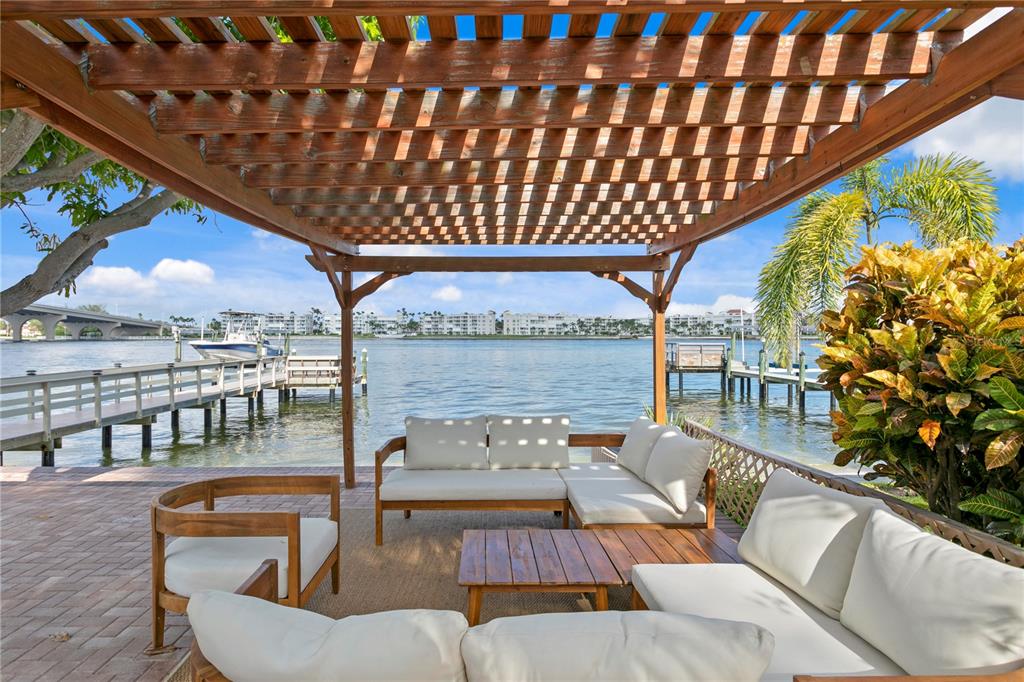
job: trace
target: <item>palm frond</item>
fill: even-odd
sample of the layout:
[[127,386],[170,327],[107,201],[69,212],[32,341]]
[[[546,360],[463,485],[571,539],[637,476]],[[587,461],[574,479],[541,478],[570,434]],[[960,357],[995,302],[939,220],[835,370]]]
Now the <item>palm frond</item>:
[[996,232],[995,217],[998,212],[996,193],[992,176],[981,162],[957,154],[941,155],[936,154],[920,158],[906,165],[893,181],[889,197],[890,208],[895,209],[909,222],[917,227],[922,243],[928,247],[943,246],[962,238],[984,241],[992,240]]
[[867,198],[861,191],[855,190],[835,195],[819,205],[815,211],[802,219],[802,228],[806,242],[805,258],[807,262],[806,268],[811,277],[809,284],[810,291],[809,312],[818,315],[838,305],[845,281],[845,272],[851,264],[859,233],[859,229]]

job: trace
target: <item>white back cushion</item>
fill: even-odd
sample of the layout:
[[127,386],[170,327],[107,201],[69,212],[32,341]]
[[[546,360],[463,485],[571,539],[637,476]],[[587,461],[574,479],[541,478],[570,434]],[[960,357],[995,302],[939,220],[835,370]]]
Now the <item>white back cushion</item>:
[[486,420],[485,416],[469,418],[423,418],[408,416],[405,420],[406,433],[405,468],[412,469],[488,469]]
[[833,618],[838,618],[849,583],[854,560],[864,527],[871,512],[885,507],[881,500],[850,495],[812,482],[780,468],[767,481],[738,547],[740,556],[794,591]]
[[555,680],[562,682],[599,680],[692,681],[728,680],[738,682],[758,680],[770,661],[775,639],[767,630],[753,624],[650,611],[543,614],[495,619],[484,625],[471,628],[463,638],[462,652],[469,681],[530,680]]
[[566,415],[525,417],[492,415],[487,417],[489,437],[489,457],[491,469],[521,468],[560,468],[569,464],[568,438],[571,419]]
[[461,613],[450,611],[412,610],[382,612],[336,620],[305,610],[283,606],[259,599],[225,592],[206,591],[195,594],[189,601],[187,612],[194,634],[205,657],[228,678],[236,682],[376,680],[465,680],[459,644],[469,624]]
[[712,454],[712,445],[710,441],[694,439],[684,434],[676,427],[667,427],[654,444],[645,471],[644,480],[667,498],[679,512],[685,513],[697,498],[705,474],[709,466]]
[[877,511],[870,515],[856,558],[847,596],[840,618],[841,623],[880,650],[912,675],[962,675],[1006,672],[1024,667],[1024,569],[1008,566],[923,531],[893,514]]
[[618,453],[617,463],[635,474],[640,478],[644,478],[646,467],[654,445],[660,435],[666,431],[668,427],[653,421],[646,417],[639,417],[632,424]]

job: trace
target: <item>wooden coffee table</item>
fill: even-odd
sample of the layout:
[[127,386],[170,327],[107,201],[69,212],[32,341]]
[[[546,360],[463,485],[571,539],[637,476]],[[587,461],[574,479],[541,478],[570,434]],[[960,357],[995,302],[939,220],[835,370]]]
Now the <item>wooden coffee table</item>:
[[520,530],[464,530],[458,583],[468,588],[468,618],[470,625],[478,625],[483,595],[487,592],[571,592],[594,593],[595,610],[608,610],[608,587],[629,585],[632,566],[638,564],[677,563],[735,563],[741,561],[736,551],[736,542],[718,529],[567,530],[524,529]]

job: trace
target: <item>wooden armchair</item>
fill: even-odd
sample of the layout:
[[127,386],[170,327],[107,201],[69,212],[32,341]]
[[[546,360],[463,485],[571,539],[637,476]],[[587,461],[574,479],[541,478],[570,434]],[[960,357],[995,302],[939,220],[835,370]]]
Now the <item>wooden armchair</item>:
[[[305,604],[330,570],[333,593],[338,594],[340,575],[339,556],[340,481],[337,476],[246,476],[217,478],[179,486],[165,492],[154,499],[151,506],[152,572],[152,644],[147,653],[162,653],[166,611],[185,613],[189,597],[167,587],[168,550],[174,557],[179,573],[193,569],[196,574],[188,576],[189,592],[199,589],[230,589],[239,584],[268,556],[280,560],[286,571],[284,582],[287,588],[284,595],[274,592],[279,603],[297,607]],[[328,519],[302,519],[298,512],[215,511],[216,498],[250,495],[326,495],[330,497]],[[286,548],[278,548],[260,538],[287,538]],[[219,553],[233,564],[227,568],[215,566]],[[304,558],[318,567],[315,572],[302,570]],[[208,581],[203,575],[202,564],[215,568]],[[201,502],[203,510],[184,510],[180,508]],[[237,539],[226,551],[223,542]],[[167,535],[179,538],[168,544]],[[238,543],[242,537],[254,541]],[[275,573],[275,590],[279,582]]]

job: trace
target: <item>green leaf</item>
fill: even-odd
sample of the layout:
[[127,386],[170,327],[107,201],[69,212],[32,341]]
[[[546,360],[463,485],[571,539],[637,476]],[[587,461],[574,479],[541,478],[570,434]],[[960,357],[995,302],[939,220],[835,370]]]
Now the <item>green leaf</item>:
[[959,509],[967,512],[999,519],[1013,519],[1018,515],[1016,511],[1007,507],[1001,500],[988,493],[984,493],[973,498],[962,502],[958,505]]
[[881,402],[866,402],[859,410],[856,415],[859,417],[864,417],[878,414],[884,411],[885,407]]
[[974,429],[979,430],[983,429],[997,431],[1002,431],[1017,428],[1024,426],[1024,414],[1020,414],[1004,409],[990,409],[979,414],[974,423]]
[[1024,429],[1007,430],[1000,434],[990,443],[985,452],[985,467],[989,470],[1007,465],[1014,461],[1024,442]]
[[1003,377],[993,377],[989,383],[991,397],[1003,407],[1008,410],[1024,410],[1024,398],[1011,381]]
[[1018,514],[1024,513],[1024,500],[1009,491],[995,488],[990,488],[987,492],[987,494],[999,501],[1002,506]]

